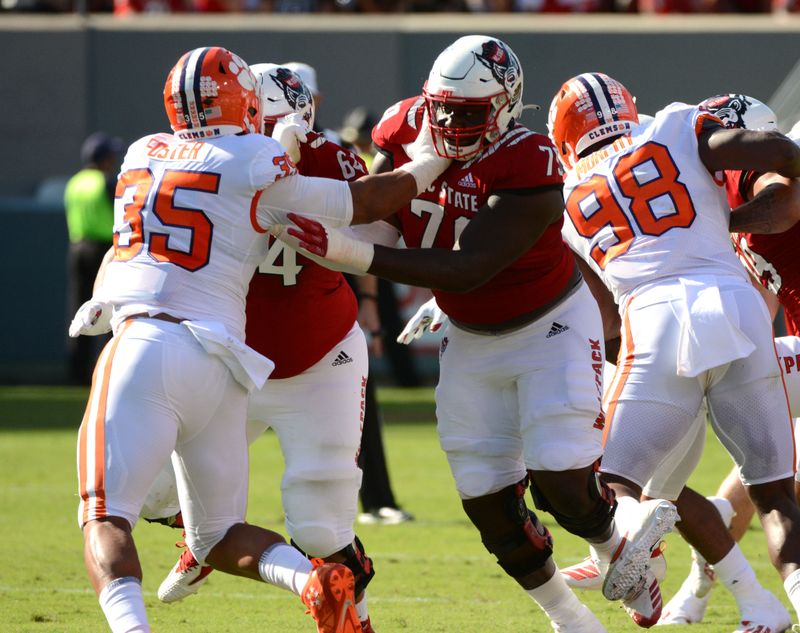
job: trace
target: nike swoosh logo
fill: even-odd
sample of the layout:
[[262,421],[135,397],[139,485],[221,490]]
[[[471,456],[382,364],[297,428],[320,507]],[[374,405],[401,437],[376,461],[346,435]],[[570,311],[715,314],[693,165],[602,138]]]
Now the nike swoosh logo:
[[344,623],[347,616],[348,609],[354,606],[352,601],[350,599],[346,599],[342,605],[342,609],[340,619],[336,631],[339,633],[343,631]]

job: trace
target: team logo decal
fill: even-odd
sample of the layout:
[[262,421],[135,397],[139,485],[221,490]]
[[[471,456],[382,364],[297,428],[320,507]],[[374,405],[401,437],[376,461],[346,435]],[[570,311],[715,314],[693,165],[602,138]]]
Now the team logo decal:
[[[501,43],[495,40],[488,40],[482,44],[482,48],[481,53],[475,53],[475,56],[479,62],[489,69],[496,80],[507,90],[511,90],[518,83],[521,73],[520,68],[517,61]],[[515,93],[514,100],[518,97]]]
[[294,111],[299,111],[310,106],[312,99],[311,95],[306,86],[304,86],[298,76],[293,72],[287,68],[279,67],[274,74],[270,74],[271,79],[282,91],[287,101]]
[[744,116],[748,109],[753,104],[745,95],[737,94],[730,94],[721,96],[715,99],[711,99],[704,103],[704,107],[712,112],[722,121],[726,128],[744,128]]

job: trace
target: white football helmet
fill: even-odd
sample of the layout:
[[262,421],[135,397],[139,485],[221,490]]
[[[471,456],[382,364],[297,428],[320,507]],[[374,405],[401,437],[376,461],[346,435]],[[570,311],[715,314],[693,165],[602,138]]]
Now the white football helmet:
[[700,108],[708,111],[720,118],[727,128],[742,128],[760,131],[774,131],[778,129],[776,115],[767,105],[755,98],[741,94],[725,94],[708,98],[699,104]]
[[484,35],[462,36],[443,51],[435,61],[423,89],[428,111],[430,128],[437,153],[441,156],[463,161],[473,157],[512,127],[522,111],[523,75],[521,64],[509,46],[498,39]]
[[315,114],[313,98],[309,89],[296,73],[285,67],[270,63],[254,64],[250,68],[258,81],[261,104],[261,110],[264,125],[272,127],[280,118],[295,112],[299,113],[307,123],[309,129],[313,128]]

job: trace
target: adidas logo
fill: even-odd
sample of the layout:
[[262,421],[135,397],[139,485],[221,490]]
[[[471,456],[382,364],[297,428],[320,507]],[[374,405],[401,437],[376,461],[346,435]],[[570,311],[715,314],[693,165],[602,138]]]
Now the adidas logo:
[[332,362],[331,366],[338,366],[353,362],[353,359],[349,356],[343,351],[340,351],[336,359]]
[[471,173],[472,172],[468,172],[465,176],[460,179],[457,184],[462,187],[474,189],[478,187],[477,186]]
[[550,338],[554,336],[564,332],[570,329],[569,326],[565,325],[555,322],[553,322],[550,330],[546,336],[546,338]]

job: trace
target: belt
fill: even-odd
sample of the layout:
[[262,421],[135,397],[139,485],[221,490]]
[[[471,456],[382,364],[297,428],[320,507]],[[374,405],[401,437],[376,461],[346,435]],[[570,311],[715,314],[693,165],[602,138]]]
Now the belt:
[[172,323],[180,323],[186,319],[178,318],[166,313],[158,313],[154,315],[150,315],[146,313],[139,313],[131,315],[126,319],[145,318],[154,319]]

